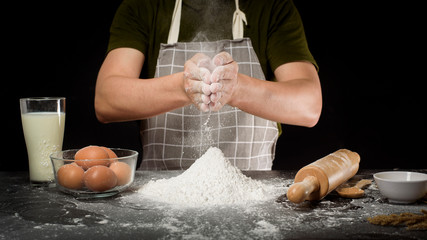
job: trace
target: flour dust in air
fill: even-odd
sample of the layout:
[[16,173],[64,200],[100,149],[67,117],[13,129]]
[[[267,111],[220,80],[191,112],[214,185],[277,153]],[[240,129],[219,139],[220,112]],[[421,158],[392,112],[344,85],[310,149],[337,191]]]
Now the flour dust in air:
[[223,152],[219,149],[215,147],[210,147],[205,154],[195,161],[192,166],[180,175],[168,179],[152,180],[140,188],[138,191],[141,197],[181,207],[199,207],[225,205],[245,205],[262,202],[274,198],[268,189],[271,187],[244,175],[238,168],[232,165],[224,156]]

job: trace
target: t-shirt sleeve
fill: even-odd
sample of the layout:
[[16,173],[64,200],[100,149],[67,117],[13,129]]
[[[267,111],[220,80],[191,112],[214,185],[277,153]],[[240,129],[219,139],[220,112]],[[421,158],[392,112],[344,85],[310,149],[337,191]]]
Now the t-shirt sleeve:
[[291,1],[276,1],[276,6],[271,16],[272,21],[269,27],[269,32],[267,48],[267,54],[271,69],[274,71],[276,68],[285,63],[297,61],[309,61],[318,69],[317,63],[310,52],[308,47],[304,30],[301,18],[293,2]]
[[141,16],[138,5],[144,1],[124,0],[116,12],[116,13],[110,28],[110,35],[108,47],[107,52],[117,48],[124,47],[133,48],[138,50],[145,54],[147,50],[148,39],[149,30],[147,21],[143,20],[148,18],[145,16]]

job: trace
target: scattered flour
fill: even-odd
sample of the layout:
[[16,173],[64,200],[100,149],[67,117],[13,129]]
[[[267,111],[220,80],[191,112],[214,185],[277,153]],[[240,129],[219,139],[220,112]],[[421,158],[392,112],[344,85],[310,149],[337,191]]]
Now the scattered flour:
[[205,154],[195,161],[192,166],[180,175],[169,179],[152,180],[140,188],[138,192],[141,196],[149,199],[183,207],[191,207],[240,204],[248,204],[273,198],[267,191],[269,187],[242,174],[240,170],[231,164],[224,156],[221,150],[215,147],[210,147]]
[[250,232],[256,234],[256,235],[265,237],[274,235],[279,233],[279,231],[280,231],[278,227],[264,220],[259,220],[261,221],[256,222],[256,228],[251,230]]

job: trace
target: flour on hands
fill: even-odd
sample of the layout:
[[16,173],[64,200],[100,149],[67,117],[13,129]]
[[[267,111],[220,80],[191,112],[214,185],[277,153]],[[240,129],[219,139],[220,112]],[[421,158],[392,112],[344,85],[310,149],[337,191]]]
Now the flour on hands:
[[198,53],[186,62],[184,66],[184,84],[186,93],[196,107],[200,110],[206,112],[210,110],[214,111],[218,111],[231,100],[237,84],[238,64],[233,59],[229,53],[225,52],[221,52],[211,59],[206,55],[202,53]]

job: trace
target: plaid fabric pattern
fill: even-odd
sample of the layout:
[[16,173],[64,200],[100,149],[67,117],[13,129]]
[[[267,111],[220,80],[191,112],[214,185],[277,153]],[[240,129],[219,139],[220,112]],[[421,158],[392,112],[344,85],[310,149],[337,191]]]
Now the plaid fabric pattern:
[[[143,145],[143,159],[140,169],[147,170],[163,170],[186,169],[211,146],[219,147],[231,163],[243,170],[270,170],[275,153],[275,147],[278,136],[277,123],[247,113],[226,104],[220,111],[204,113],[199,111],[193,104],[179,109],[141,121],[141,130]],[[239,72],[260,79],[265,80],[260,64],[249,39],[245,38],[236,40],[224,40],[213,42],[201,42],[162,44],[159,55],[155,77],[167,75],[183,71],[185,62],[197,53],[201,52],[211,57],[222,51],[230,53],[239,66]]]

